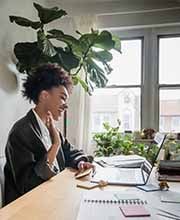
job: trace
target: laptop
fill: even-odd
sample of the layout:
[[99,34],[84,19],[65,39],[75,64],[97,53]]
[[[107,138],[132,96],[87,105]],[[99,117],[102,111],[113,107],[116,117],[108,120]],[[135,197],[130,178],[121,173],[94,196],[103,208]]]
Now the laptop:
[[[144,161],[140,166],[141,167],[134,168],[104,167],[98,167],[95,172],[91,178],[91,182],[95,182],[96,183],[100,181],[101,180],[107,181],[109,185],[128,185],[130,186],[145,185],[148,181],[154,165],[162,147],[166,137],[166,135],[158,132],[155,135],[153,142],[153,146],[156,150],[155,154],[153,156],[151,151],[152,143],[150,146],[147,150],[147,157]],[[151,160],[148,159],[151,157]]]

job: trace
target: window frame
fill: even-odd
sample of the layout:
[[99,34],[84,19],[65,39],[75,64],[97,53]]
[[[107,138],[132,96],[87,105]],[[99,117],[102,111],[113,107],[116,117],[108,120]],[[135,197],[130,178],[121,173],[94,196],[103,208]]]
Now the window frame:
[[153,37],[154,39],[155,55],[157,58],[158,59],[154,60],[155,66],[154,65],[155,70],[156,84],[156,90],[157,94],[155,97],[155,101],[156,105],[155,114],[156,121],[155,122],[155,127],[158,131],[159,130],[160,124],[160,90],[163,89],[180,89],[180,84],[160,84],[159,81],[159,52],[160,38],[166,38],[179,36],[180,38],[180,27],[167,27],[163,28],[154,28]]
[[141,76],[141,80],[139,85],[132,84],[126,85],[110,85],[105,87],[105,89],[127,88],[139,88],[140,90],[140,110],[141,108],[140,115],[140,130],[142,126],[142,96],[143,80],[143,61],[144,45],[144,37],[140,36],[136,35],[138,36],[129,36],[129,37],[127,36],[121,37],[121,41],[137,40],[141,40],[141,74],[140,72]]
[[[142,58],[141,66],[142,64],[141,75],[141,85],[114,86],[114,88],[140,88],[141,92],[141,97],[140,103],[141,111],[140,118],[141,116],[140,123],[141,129],[148,127],[154,128],[155,130],[159,130],[159,125],[160,117],[159,110],[160,100],[159,93],[160,89],[180,89],[180,84],[159,84],[159,39],[162,37],[169,37],[180,36],[180,27],[176,26],[168,27],[149,27],[141,29],[121,30],[115,29],[117,30],[111,30],[112,33],[118,35],[123,40],[139,39],[143,39],[142,42]],[[108,85],[107,89],[111,87]]]

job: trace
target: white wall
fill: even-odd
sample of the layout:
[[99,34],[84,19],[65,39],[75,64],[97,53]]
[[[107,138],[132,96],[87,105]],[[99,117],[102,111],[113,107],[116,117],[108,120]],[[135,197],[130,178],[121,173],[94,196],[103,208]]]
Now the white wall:
[[154,25],[158,24],[160,25],[178,23],[180,22],[180,1],[174,0],[168,1],[170,0],[117,0],[91,0],[93,1],[85,0],[60,0],[62,1],[56,0],[47,0],[48,4],[50,5],[54,4],[65,9],[70,17],[84,15],[92,15],[96,14],[98,17],[98,28],[111,28],[128,27],[132,28],[134,26],[138,26],[138,28],[147,25]]
[[[4,155],[4,151],[8,135],[8,133],[14,122],[26,114],[26,113],[32,106],[22,96],[21,89],[22,91],[22,75],[11,69],[15,67],[14,63],[16,62],[15,57],[13,54],[13,50],[15,43],[22,41],[36,41],[36,35],[31,28],[21,27],[14,23],[10,23],[9,19],[9,15],[15,15],[25,17],[34,20],[38,19],[37,12],[33,6],[33,0],[0,0],[0,25],[1,29],[0,34],[0,160]],[[71,17],[62,21],[57,20],[53,22],[48,28],[60,28],[67,33],[72,33],[73,23]],[[48,5],[46,0],[38,0],[36,2],[44,6]],[[61,127],[62,123],[56,123]],[[52,2],[51,6],[56,6]],[[11,66],[9,69],[9,65]]]
[[[53,26],[62,28],[67,33],[74,33],[73,16],[77,16],[89,14],[98,14],[98,27],[103,28],[113,28],[129,26],[128,27],[135,25],[136,26],[155,24],[171,24],[180,22],[180,14],[179,8],[180,4],[176,1],[160,0],[153,1],[145,0],[138,0],[104,1],[98,1],[98,4],[93,1],[78,1],[79,3],[73,0],[69,1],[61,0],[63,1],[53,0],[37,0],[38,3],[49,6],[58,6],[67,10],[69,17],[65,19],[61,22],[57,21],[51,25]],[[1,29],[0,36],[0,111],[0,157],[4,155],[4,149],[6,142],[8,133],[13,123],[20,117],[25,114],[30,107],[29,103],[22,98],[20,90],[20,86],[17,78],[12,71],[8,68],[8,64],[12,63],[12,53],[14,44],[19,41],[29,41],[35,39],[35,35],[33,35],[30,28],[24,28],[10,23],[8,16],[11,15],[19,15],[35,19],[36,15],[36,10],[33,10],[32,3],[34,1],[28,0],[0,0],[0,25]],[[69,113],[72,111],[75,106],[69,106]],[[160,9],[167,9],[162,11],[157,11]],[[148,10],[158,10],[154,12]],[[76,104],[76,101],[71,102]]]
[[13,47],[16,42],[21,41],[30,41],[34,39],[34,37],[30,29],[21,27],[14,24],[10,23],[8,15],[19,15],[31,18],[35,17],[35,11],[32,10],[32,2],[27,0],[18,0],[14,1],[10,0],[0,0],[0,25],[1,29],[0,34],[0,107],[0,157],[4,156],[4,150],[9,130],[14,122],[19,118],[25,114],[30,107],[29,103],[22,98],[21,91],[21,81],[18,73],[16,77],[16,74],[8,66],[9,64],[13,64],[14,57],[12,53],[13,53]]

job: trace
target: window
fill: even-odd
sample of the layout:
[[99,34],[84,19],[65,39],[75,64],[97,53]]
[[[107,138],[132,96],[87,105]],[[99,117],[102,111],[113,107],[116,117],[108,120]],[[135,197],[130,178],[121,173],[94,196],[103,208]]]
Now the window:
[[159,126],[161,131],[170,132],[168,131],[175,132],[179,132],[180,130],[180,71],[179,57],[180,45],[180,36],[174,36],[176,37],[170,36],[163,36],[159,37],[159,72],[160,104],[159,112],[160,124]]
[[123,53],[119,54],[117,51],[113,51],[113,60],[111,64],[113,71],[109,76],[109,80],[106,88],[100,89],[96,89],[93,95],[92,100],[92,132],[99,132],[103,131],[103,122],[109,122],[113,126],[117,126],[117,119],[120,119],[121,123],[121,130],[140,130],[141,110],[140,106],[141,104],[141,89],[142,55],[142,39],[133,39],[131,40],[122,40],[122,49]]
[[160,131],[169,132],[169,131],[174,132],[179,132],[180,130],[180,89],[165,89],[161,88],[160,91]]
[[[161,28],[150,28],[135,30],[114,30],[114,34],[121,36],[122,42],[122,54],[113,51],[113,56],[114,58],[111,64],[114,70],[109,76],[109,79],[107,87],[102,89],[96,89],[92,97],[92,113],[91,117],[93,122],[93,128],[91,132],[103,131],[102,123],[108,121],[113,126],[117,126],[117,119],[120,119],[121,123],[121,131],[130,130],[139,130],[143,128],[151,128],[166,132],[180,132],[180,64],[179,60],[180,42],[180,27],[163,27]],[[100,123],[101,125],[96,125],[96,123]]]

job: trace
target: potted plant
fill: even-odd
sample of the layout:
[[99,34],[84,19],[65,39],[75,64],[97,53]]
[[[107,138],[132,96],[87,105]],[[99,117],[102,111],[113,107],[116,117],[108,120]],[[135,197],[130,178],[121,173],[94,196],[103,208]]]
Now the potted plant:
[[144,143],[138,143],[134,140],[134,136],[133,134],[125,133],[125,134],[120,132],[119,130],[120,126],[120,120],[118,120],[118,125],[117,127],[113,127],[107,122],[103,123],[104,131],[105,132],[99,132],[94,134],[93,137],[94,142],[95,141],[96,145],[95,156],[99,157],[102,156],[106,156],[121,155],[119,154],[126,155],[130,155],[134,154],[142,156],[146,158],[151,162],[154,158],[155,153],[156,155],[157,147],[154,145],[152,143],[150,148]]
[[[14,52],[17,59],[17,67],[20,73],[32,74],[34,68],[44,63],[57,63],[71,74],[74,84],[80,83],[83,88],[90,94],[95,86],[98,87],[104,87],[107,82],[107,75],[111,73],[112,69],[109,64],[113,57],[110,50],[114,49],[120,51],[120,41],[118,37],[114,36],[108,31],[91,30],[91,33],[87,33],[83,34],[76,30],[78,37],[71,36],[66,34],[61,30],[56,29],[46,30],[46,25],[54,20],[59,19],[67,15],[66,11],[62,10],[57,7],[50,8],[46,8],[37,3],[33,3],[34,8],[37,9],[39,20],[33,21],[23,17],[15,16],[10,16],[10,21],[25,27],[32,28],[36,33],[37,37],[34,42],[18,42],[14,47]],[[55,40],[65,43],[65,47],[59,46],[55,46],[53,42]],[[82,68],[86,76],[82,79],[79,75]]]

